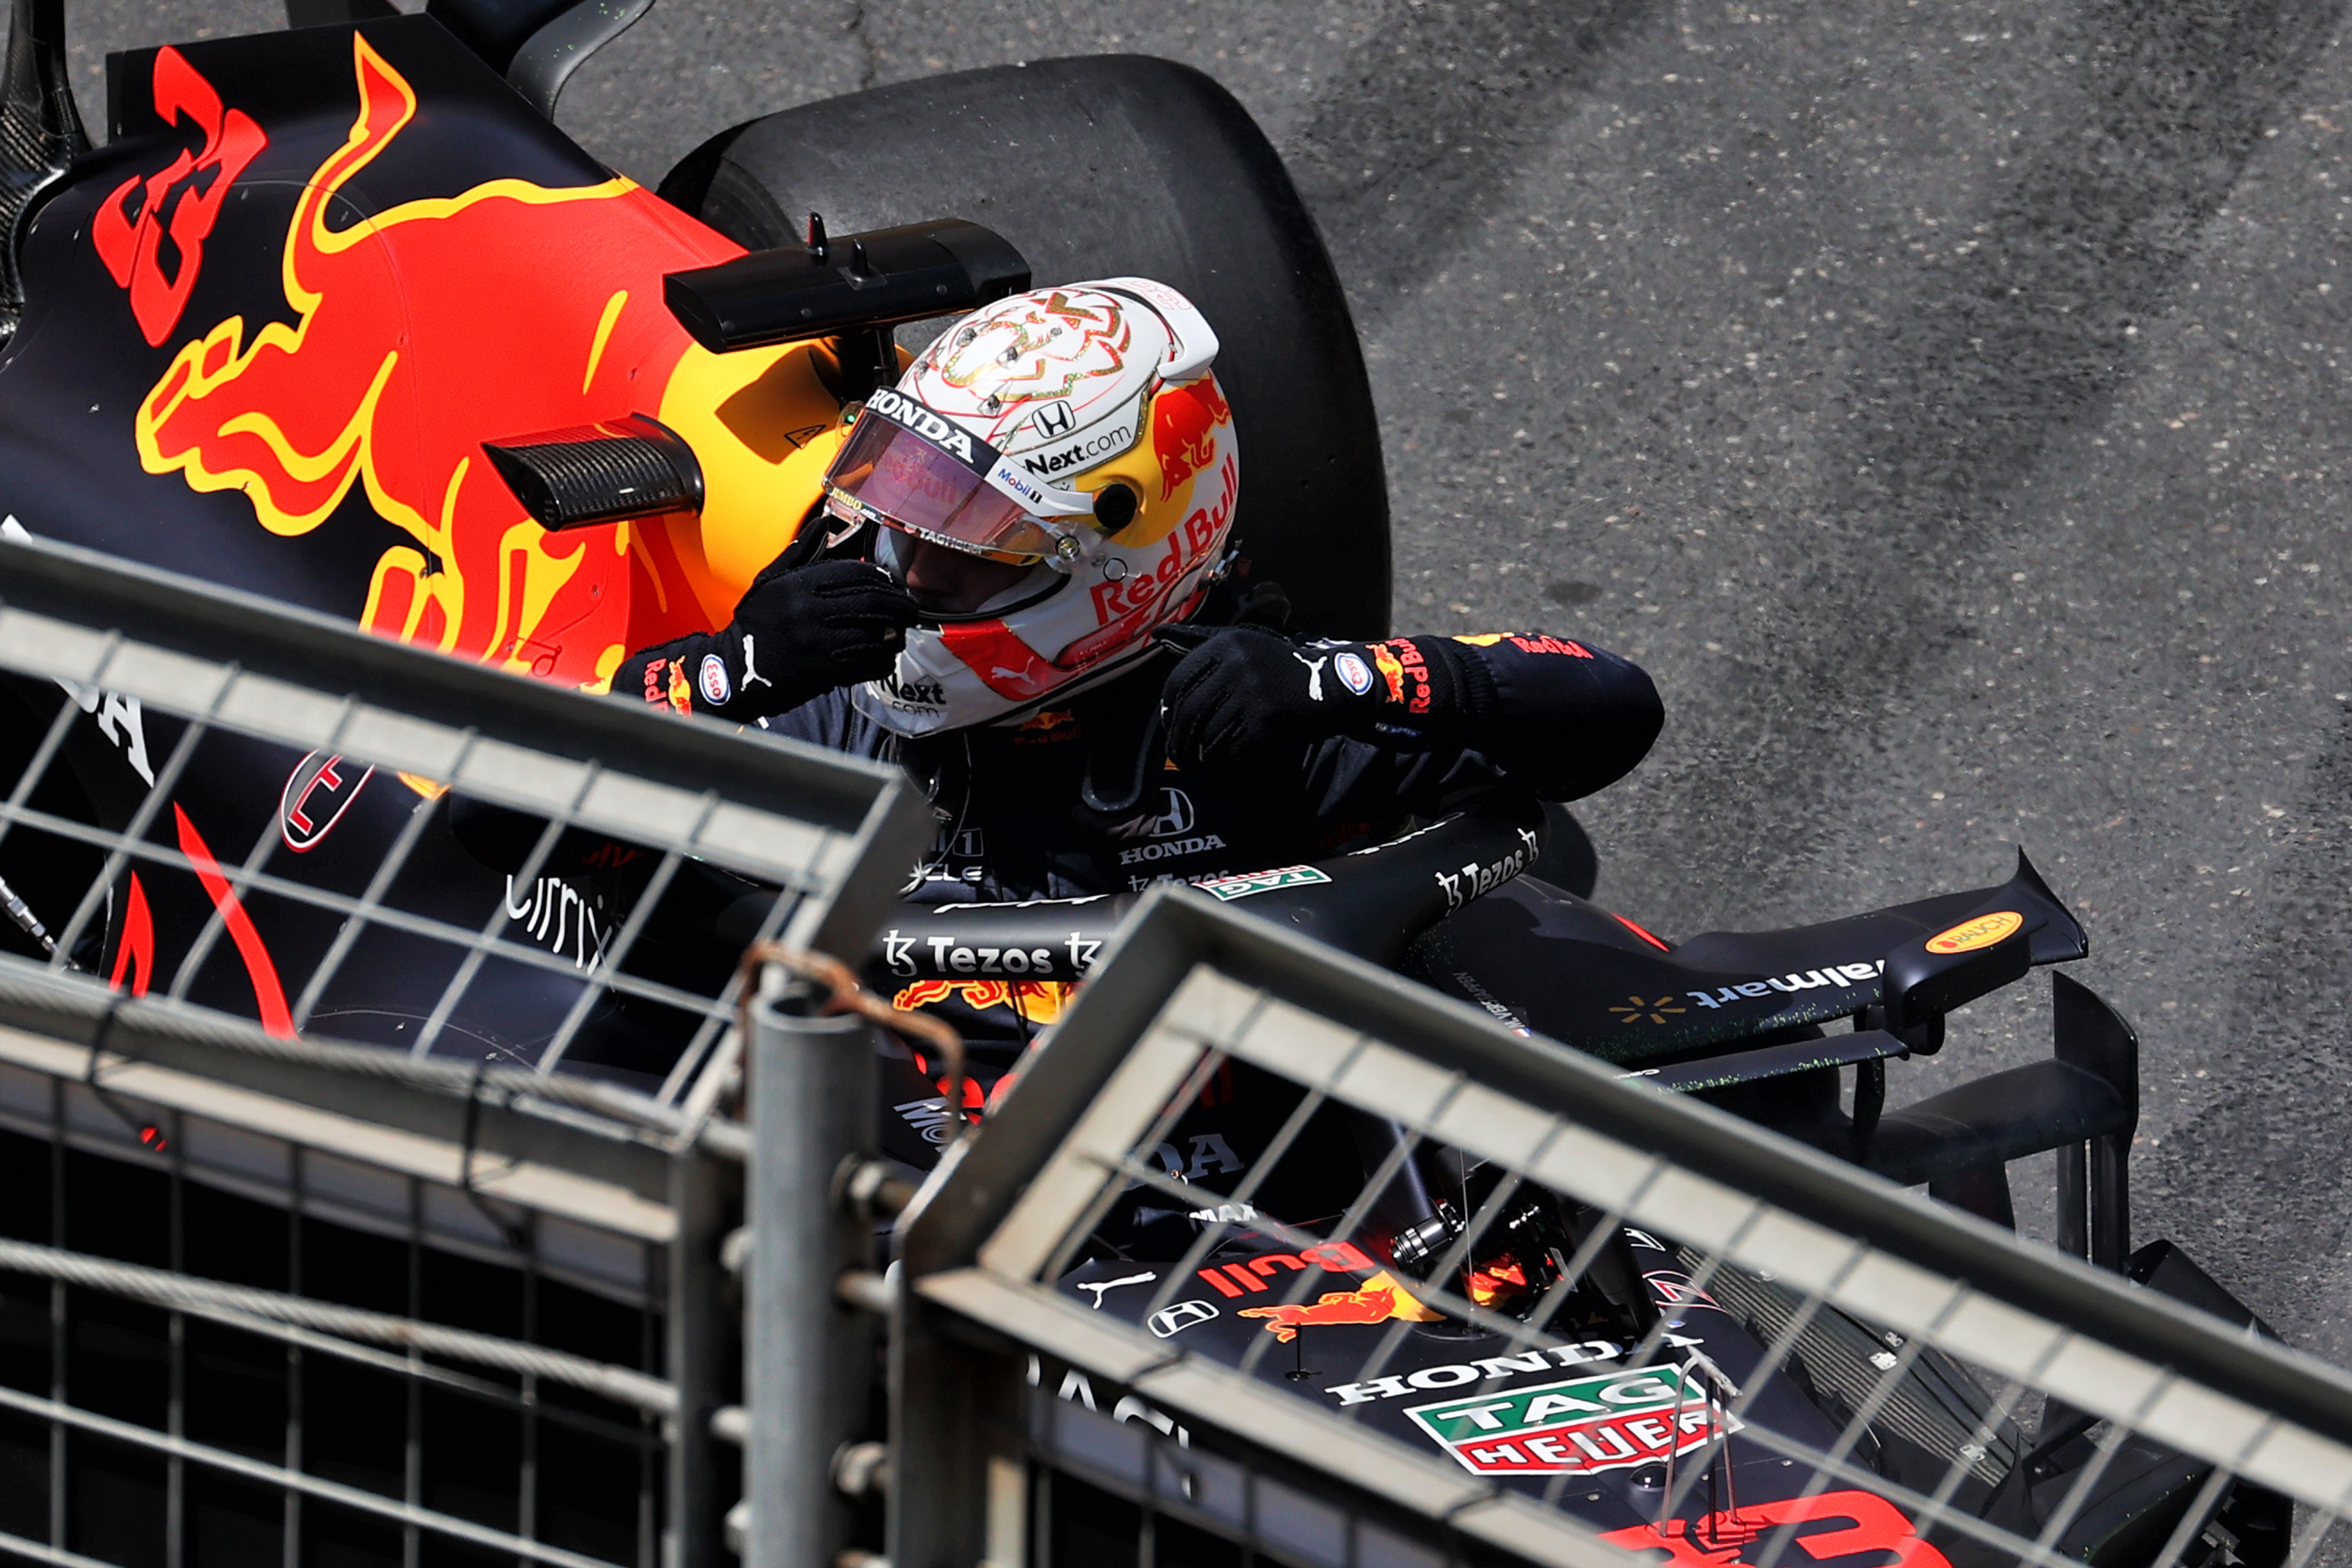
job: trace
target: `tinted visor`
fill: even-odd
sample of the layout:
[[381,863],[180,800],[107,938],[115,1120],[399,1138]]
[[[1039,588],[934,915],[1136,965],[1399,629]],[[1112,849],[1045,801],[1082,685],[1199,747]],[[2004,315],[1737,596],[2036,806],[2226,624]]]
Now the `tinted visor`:
[[[829,510],[845,518],[869,520],[964,550],[1036,558],[1053,558],[1062,538],[960,457],[904,425],[878,416],[871,405],[856,424],[825,478]],[[983,452],[986,447],[967,436],[964,439]]]

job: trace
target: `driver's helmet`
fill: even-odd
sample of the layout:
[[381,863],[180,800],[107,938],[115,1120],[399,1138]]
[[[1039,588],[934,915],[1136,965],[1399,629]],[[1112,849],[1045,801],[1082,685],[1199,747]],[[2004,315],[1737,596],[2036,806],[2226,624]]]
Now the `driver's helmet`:
[[843,521],[878,522],[877,559],[897,570],[912,536],[1003,561],[1033,563],[1028,574],[971,615],[934,616],[909,633],[893,675],[857,689],[855,704],[881,726],[910,736],[1017,719],[1129,665],[1147,651],[1153,630],[1191,615],[1223,563],[1237,489],[1237,444],[1231,412],[1210,371],[1218,342],[1202,315],[1173,289],[1132,277],[1035,289],[970,314],[934,341],[892,388],[870,397],[825,478],[827,508]]

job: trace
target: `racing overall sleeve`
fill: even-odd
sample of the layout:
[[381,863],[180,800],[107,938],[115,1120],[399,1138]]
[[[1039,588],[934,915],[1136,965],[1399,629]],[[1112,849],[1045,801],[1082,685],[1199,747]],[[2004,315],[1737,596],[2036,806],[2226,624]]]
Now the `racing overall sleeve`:
[[879,567],[865,562],[835,561],[797,567],[772,564],[748,588],[728,626],[637,651],[622,661],[611,682],[614,695],[744,723],[788,712],[828,691],[888,674],[919,613],[906,590]]
[[[1422,654],[1432,670],[1431,715],[1419,726],[1433,741],[1450,742],[1475,751],[1543,798],[1565,801],[1590,795],[1628,774],[1647,753],[1663,728],[1664,708],[1652,680],[1640,668],[1616,655],[1578,641],[1545,635],[1489,634],[1467,637],[1398,639]],[[1434,672],[1445,666],[1454,689],[1449,714]]]
[[1338,765],[1350,777],[1313,780],[1310,793],[1353,796],[1391,788],[1408,809],[1419,809],[1433,795],[1507,779],[1549,800],[1573,800],[1612,784],[1639,763],[1663,727],[1663,707],[1649,677],[1627,660],[1583,643],[1541,634],[1396,638],[1376,643],[1297,642],[1263,632],[1237,628],[1216,635],[1185,656],[1163,689],[1170,754],[1180,767],[1228,767],[1294,754],[1307,742],[1310,773]]

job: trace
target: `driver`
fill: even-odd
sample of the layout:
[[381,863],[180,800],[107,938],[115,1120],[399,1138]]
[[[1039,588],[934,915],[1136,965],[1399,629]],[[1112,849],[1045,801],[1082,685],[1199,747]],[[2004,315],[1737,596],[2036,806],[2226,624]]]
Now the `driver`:
[[[1033,290],[961,320],[863,408],[825,479],[825,508],[844,529],[871,529],[871,558],[768,568],[743,595],[728,627],[643,650],[622,663],[613,690],[905,766],[929,793],[940,829],[911,898],[998,901],[1124,891],[1158,879],[1244,872],[1328,856],[1507,782],[1550,801],[1580,798],[1622,777],[1643,757],[1663,722],[1657,692],[1639,668],[1589,643],[1545,634],[1396,637],[1376,642],[1299,640],[1265,625],[1198,627],[1190,622],[1225,568],[1239,479],[1237,431],[1211,368],[1218,342],[1203,318],[1175,290],[1144,279],[1118,279]],[[1025,1025],[1051,1020],[1057,987],[998,985]],[[1259,589],[1244,619],[1279,619],[1279,596]]]
[[825,479],[826,509],[845,525],[874,524],[872,560],[771,567],[751,584],[727,627],[644,650],[624,661],[612,689],[908,767],[929,789],[942,827],[918,898],[991,900],[1103,893],[1325,856],[1507,780],[1549,801],[1588,795],[1631,771],[1660,731],[1662,705],[1640,668],[1586,642],[1543,635],[1399,637],[1378,642],[1297,641],[1257,624],[1212,629],[1187,625],[1223,566],[1240,474],[1234,422],[1211,369],[1218,343],[1204,319],[1172,289],[1122,278],[1035,290],[981,310],[950,328],[864,409]]

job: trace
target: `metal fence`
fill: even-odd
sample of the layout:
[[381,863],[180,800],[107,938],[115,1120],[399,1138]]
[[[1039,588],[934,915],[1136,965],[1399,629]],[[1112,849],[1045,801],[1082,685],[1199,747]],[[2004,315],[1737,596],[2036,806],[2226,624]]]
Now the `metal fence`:
[[0,735],[0,854],[17,952],[0,965],[0,1555],[55,1563],[701,1563],[724,1560],[723,1516],[740,1494],[740,1328],[724,1240],[742,1221],[738,956],[759,937],[857,950],[929,824],[920,804],[890,772],[567,692],[362,636],[344,626],[52,546],[0,544],[0,665],[11,710]]
[[[1473,1562],[1753,1563],[2299,1564],[2344,1552],[2336,1523],[2352,1493],[2352,1377],[2184,1303],[2233,1305],[2168,1244],[2135,1255],[2130,1283],[1714,1112],[1613,1079],[1603,1068],[1188,892],[1157,897],[902,1235],[903,1307],[893,1386],[896,1473],[889,1557],[896,1564],[1269,1562],[1338,1565]],[[1234,1172],[1182,1157],[1210,1087],[1237,1071],[1288,1092],[1280,1130],[1257,1162]],[[1162,1256],[1112,1254],[1090,1238],[1114,1206],[1145,1201],[1196,1221],[1197,1236]],[[1335,1121],[1355,1156],[1333,1160]]]
[[[1668,1563],[2288,1568],[2344,1554],[2335,1522],[2352,1487],[2352,1378],[2283,1349],[2174,1248],[2125,1249],[2120,1181],[2099,1172],[2102,1272],[1667,1094],[1188,891],[1154,895],[989,1116],[909,1200],[908,1172],[875,1159],[877,1041],[823,989],[777,979],[747,999],[739,956],[759,939],[861,953],[929,819],[908,787],[884,771],[544,688],[67,551],[0,546],[0,668],[26,721],[0,728],[0,847],[19,951],[0,970],[0,1557],[63,1564],[719,1563],[1023,1564]],[[1220,1131],[1245,1105],[1263,1137]]]

